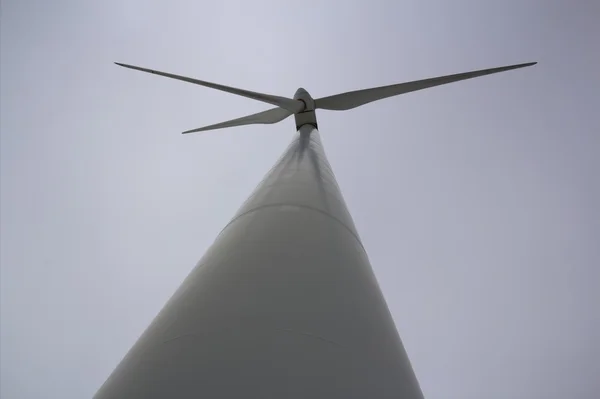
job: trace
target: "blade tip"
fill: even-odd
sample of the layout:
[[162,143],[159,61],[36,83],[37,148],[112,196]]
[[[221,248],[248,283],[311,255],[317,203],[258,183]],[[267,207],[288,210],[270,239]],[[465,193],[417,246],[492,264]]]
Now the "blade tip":
[[536,61],[534,62],[530,62],[522,64],[521,63],[521,67],[527,67],[535,65],[539,62]]

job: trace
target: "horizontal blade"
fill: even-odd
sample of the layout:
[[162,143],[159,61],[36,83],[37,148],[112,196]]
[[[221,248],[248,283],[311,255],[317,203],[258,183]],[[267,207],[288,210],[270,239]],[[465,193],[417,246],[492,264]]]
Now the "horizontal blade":
[[292,112],[278,107],[269,110],[254,114],[228,121],[204,127],[183,132],[183,134],[198,132],[242,125],[255,124],[271,124],[279,122],[292,115]]
[[393,85],[373,88],[349,92],[322,98],[315,100],[315,108],[331,110],[348,110],[371,102],[406,93],[445,84],[487,75],[519,68],[531,66],[537,64],[537,62],[527,63],[488,69],[444,76],[409,82]]
[[288,98],[255,92],[204,81],[196,79],[168,73],[140,67],[114,62],[115,64],[123,67],[141,71],[162,76],[187,82],[242,96],[274,105],[285,109],[293,113],[299,112],[304,109],[304,105],[301,101]]

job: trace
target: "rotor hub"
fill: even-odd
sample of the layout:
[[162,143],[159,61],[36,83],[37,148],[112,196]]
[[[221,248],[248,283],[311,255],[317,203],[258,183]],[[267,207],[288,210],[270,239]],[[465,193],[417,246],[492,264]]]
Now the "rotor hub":
[[315,107],[315,102],[314,100],[307,91],[303,88],[299,88],[296,92],[293,97],[295,100],[299,100],[303,102],[305,106],[304,110],[300,112],[314,111]]
[[318,128],[316,119],[315,110],[315,102],[308,92],[303,88],[299,88],[294,95],[294,99],[301,101],[304,105],[304,109],[301,111],[294,114],[296,122],[296,127],[298,130],[302,126],[307,124],[312,126]]

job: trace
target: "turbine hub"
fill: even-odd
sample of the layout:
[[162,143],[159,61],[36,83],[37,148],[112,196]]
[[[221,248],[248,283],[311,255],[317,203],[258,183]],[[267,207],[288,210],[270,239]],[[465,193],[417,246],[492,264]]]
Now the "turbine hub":
[[315,102],[314,100],[307,91],[303,88],[298,88],[298,89],[294,95],[294,99],[302,101],[305,105],[305,107],[303,111],[300,112],[314,111],[315,107]]
[[296,128],[300,129],[301,126],[306,125],[311,125],[315,128],[318,128],[316,119],[315,110],[315,102],[308,92],[303,88],[299,88],[296,92],[294,96],[294,100],[298,100],[304,102],[304,109],[294,115],[296,122]]

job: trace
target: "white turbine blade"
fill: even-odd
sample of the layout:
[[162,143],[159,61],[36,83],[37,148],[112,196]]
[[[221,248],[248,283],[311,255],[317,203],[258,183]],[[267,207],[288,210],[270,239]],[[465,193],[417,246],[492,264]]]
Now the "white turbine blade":
[[279,122],[292,115],[292,112],[279,107],[258,113],[212,125],[183,132],[185,134],[204,131],[244,125],[253,124],[271,124]]
[[349,92],[326,97],[315,100],[315,108],[331,110],[348,110],[371,102],[406,93],[445,84],[473,78],[496,73],[529,66],[537,64],[537,62],[527,63],[488,69],[444,76],[409,82],[392,85]]
[[299,112],[304,109],[304,105],[301,101],[288,98],[255,92],[204,81],[196,79],[168,73],[140,67],[114,62],[115,64],[123,67],[141,71],[162,76],[187,82],[238,95],[267,103],[283,108],[293,113]]

